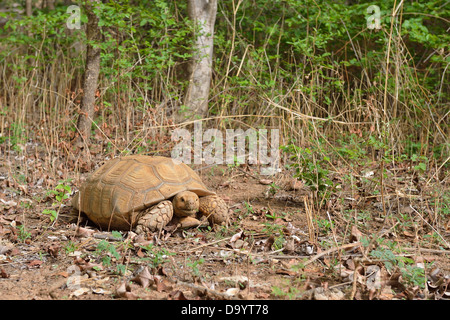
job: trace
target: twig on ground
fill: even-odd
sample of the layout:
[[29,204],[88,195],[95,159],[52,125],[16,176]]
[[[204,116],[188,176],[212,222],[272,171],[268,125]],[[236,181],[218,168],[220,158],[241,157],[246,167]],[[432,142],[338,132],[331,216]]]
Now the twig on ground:
[[427,225],[431,227],[431,228],[442,240],[445,244],[447,248],[450,248],[450,245],[445,239],[430,223],[424,219],[422,215],[410,204],[409,206]]
[[334,247],[318,254],[314,256],[303,264],[305,266],[324,256],[336,251],[343,250],[341,249],[346,249],[356,247],[361,245],[361,242],[357,242],[349,244],[348,244],[337,247]]
[[204,247],[210,246],[221,242],[226,241],[232,238],[233,237],[228,237],[226,238],[225,238],[212,242],[201,245],[194,248],[181,251],[177,252],[180,253],[185,253],[195,251],[200,249]]

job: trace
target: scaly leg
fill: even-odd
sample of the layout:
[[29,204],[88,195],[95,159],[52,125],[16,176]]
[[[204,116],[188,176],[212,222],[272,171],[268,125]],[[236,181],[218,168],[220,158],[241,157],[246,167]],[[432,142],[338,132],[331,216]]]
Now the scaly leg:
[[173,206],[171,201],[165,200],[154,206],[146,209],[142,212],[140,217],[137,223],[136,229],[136,233],[140,234],[141,233],[160,231],[164,227],[170,222],[173,216]]

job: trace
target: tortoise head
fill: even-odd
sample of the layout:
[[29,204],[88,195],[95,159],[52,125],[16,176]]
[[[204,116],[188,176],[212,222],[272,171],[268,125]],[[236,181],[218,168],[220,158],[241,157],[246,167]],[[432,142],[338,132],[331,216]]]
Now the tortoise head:
[[177,194],[174,198],[172,202],[173,203],[174,213],[179,217],[194,216],[199,210],[199,198],[197,194],[193,192],[189,191],[184,191]]

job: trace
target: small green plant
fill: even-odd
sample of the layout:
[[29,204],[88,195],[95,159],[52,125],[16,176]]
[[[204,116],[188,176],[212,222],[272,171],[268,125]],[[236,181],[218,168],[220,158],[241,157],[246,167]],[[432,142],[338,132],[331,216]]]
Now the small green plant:
[[413,223],[414,224],[409,214],[400,212],[399,211],[398,216],[395,217],[399,224],[403,229],[405,229],[413,227]]
[[418,164],[414,165],[414,170],[415,170],[421,173],[424,173],[427,169],[428,158],[425,156],[418,156],[417,154],[413,154],[411,157],[411,161]]
[[316,191],[319,198],[327,195],[327,191],[333,189],[333,184],[329,176],[329,171],[327,167],[331,159],[327,156],[322,154],[322,150],[315,150],[308,148],[302,148],[292,143],[280,148],[285,152],[290,154],[290,159],[294,162],[288,167],[296,170],[293,177],[304,181],[312,190]]
[[242,161],[239,161],[238,157],[235,154],[233,160],[234,160],[232,164],[228,164],[228,168],[230,171],[237,167],[239,167],[242,163]]
[[369,255],[373,257],[384,261],[385,266],[388,271],[392,272],[397,263],[397,260],[395,255],[391,248],[389,248],[389,242],[387,243],[388,247],[384,246],[386,245],[381,245],[385,242],[384,241],[383,239],[377,239],[378,244],[377,248],[373,249],[370,253]]
[[418,286],[423,289],[425,286],[426,280],[425,273],[425,269],[414,265],[414,260],[406,257],[397,257],[398,265],[400,271],[402,275],[403,279],[408,285],[413,286]]
[[253,214],[255,213],[253,207],[249,202],[245,201],[244,200],[244,204],[246,211],[247,214]]
[[325,234],[326,234],[330,231],[331,231],[334,226],[334,222],[327,219],[315,219],[315,221],[319,229]]
[[291,300],[295,299],[300,292],[300,290],[299,289],[288,284],[287,283],[285,288],[284,288],[277,286],[273,286],[272,289],[272,294],[277,297],[282,299],[286,299]]
[[[272,247],[275,251],[276,250],[282,249],[285,242],[285,236],[283,231],[284,227],[283,225],[278,224],[271,222],[265,222],[263,223],[264,227],[261,232],[267,233],[269,236],[273,237],[273,242]],[[278,218],[278,216],[274,215],[265,215],[267,216],[274,219],[274,220]]]
[[95,254],[102,257],[101,258],[103,266],[107,267],[111,266],[112,257],[113,257],[118,260],[121,258],[120,254],[117,252],[116,247],[105,240],[102,240],[98,243]]
[[271,183],[269,186],[269,194],[272,196],[276,194],[280,188],[279,186],[274,183]]
[[19,241],[24,242],[28,239],[31,238],[31,233],[27,231],[27,230],[24,225],[20,225],[18,226],[17,227],[18,232],[19,231],[17,236]]
[[25,209],[31,209],[32,207],[32,203],[30,202],[22,201],[19,203],[20,207],[21,207]]
[[240,218],[243,219],[250,215],[254,215],[255,213],[253,206],[249,203],[250,202],[245,201],[242,203],[244,204],[244,208],[240,208],[236,209],[236,213],[240,213]]
[[355,134],[351,134],[348,138],[349,141],[344,141],[338,140],[342,146],[341,147],[337,147],[336,150],[341,156],[347,159],[355,160],[359,160],[364,158],[366,155],[366,151],[362,148],[362,144],[359,140],[358,142],[358,138]]
[[78,248],[77,244],[70,240],[69,240],[65,246],[64,245],[64,249],[67,255],[68,254],[75,252]]
[[363,210],[355,212],[353,211],[355,210],[344,210],[343,215],[344,219],[349,222],[354,222],[355,224],[364,226],[369,222],[372,220],[372,216],[369,210]]
[[280,215],[279,215],[275,212],[268,212],[270,213],[266,213],[266,217],[270,219],[275,220],[281,218],[285,218],[283,217],[287,214],[284,212],[280,213]]
[[10,127],[11,135],[9,136],[9,140],[12,147],[14,151],[19,152],[25,150],[23,149],[24,147],[23,146],[26,142],[28,138],[26,137],[25,132],[26,131],[24,125],[21,123],[12,123]]
[[55,209],[44,209],[42,213],[49,216],[51,223],[55,222],[57,219],[60,211],[64,202],[68,199],[71,192],[71,187],[66,183],[70,182],[70,179],[62,181],[59,182],[59,183],[54,189],[47,191],[47,195],[51,195],[52,193],[55,197],[55,201],[52,204],[52,208],[56,207],[56,211]]
[[[94,255],[101,257],[101,262],[104,267],[111,267],[112,265],[113,258],[120,262],[121,256],[118,251],[121,246],[126,249],[127,242],[119,241],[114,245],[105,240],[101,240],[97,245],[96,252],[95,250]],[[126,266],[120,263],[116,264],[116,274],[124,274],[126,270]],[[122,239],[122,234],[116,231],[112,231],[112,236],[118,240]]]
[[202,258],[199,259],[195,261],[193,261],[189,258],[187,258],[188,263],[187,261],[186,265],[191,268],[194,276],[198,278],[200,278],[201,274],[199,269],[199,265],[203,264],[205,260]]
[[414,286],[418,286],[423,289],[425,285],[425,269],[414,265],[414,260],[407,257],[399,256],[394,253],[397,244],[392,241],[386,241],[381,238],[377,240],[378,246],[369,253],[369,255],[375,258],[379,259],[383,261],[386,268],[389,272],[393,272],[396,269],[400,271],[404,280],[405,280],[407,284]]
[[170,253],[167,249],[163,248],[156,247],[152,244],[147,244],[149,245],[141,246],[142,249],[146,251],[147,255],[146,257],[141,258],[141,260],[147,261],[149,264],[151,268],[158,269],[164,264],[169,261],[169,257],[170,255],[174,255],[176,253]]

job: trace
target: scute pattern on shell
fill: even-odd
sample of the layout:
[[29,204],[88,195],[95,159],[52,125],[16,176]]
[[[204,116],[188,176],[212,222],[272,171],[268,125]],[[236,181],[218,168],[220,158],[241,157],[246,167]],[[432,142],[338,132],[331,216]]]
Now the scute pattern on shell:
[[72,205],[75,209],[85,213],[92,221],[101,227],[109,229],[115,228],[128,230],[135,226],[142,210],[174,196],[178,193],[186,190],[194,192],[199,196],[215,195],[215,193],[207,189],[198,175],[185,164],[166,157],[155,157],[137,155],[118,158],[108,161],[87,179],[73,199]]

